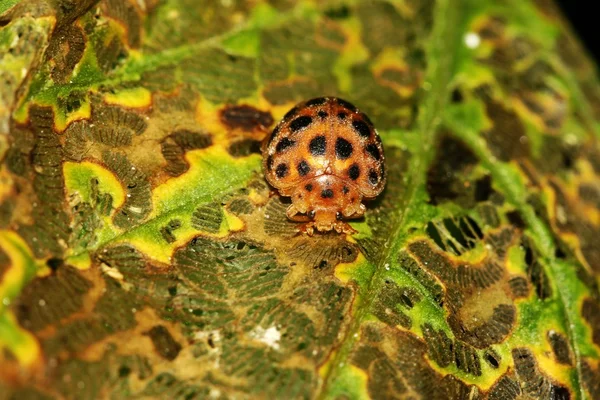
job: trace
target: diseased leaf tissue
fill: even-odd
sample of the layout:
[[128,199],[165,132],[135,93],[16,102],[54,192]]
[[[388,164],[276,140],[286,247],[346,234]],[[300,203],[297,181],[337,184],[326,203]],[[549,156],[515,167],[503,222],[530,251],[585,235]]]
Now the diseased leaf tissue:
[[[600,399],[600,147],[600,93],[595,69],[548,0],[249,1],[135,0],[4,0],[0,10],[0,399],[195,398],[444,399]],[[381,135],[387,162],[387,189],[367,206],[366,218],[350,222],[357,234],[296,235],[296,225],[285,217],[286,204],[266,183],[261,169],[260,140],[295,103],[324,95],[350,100],[369,116]]]

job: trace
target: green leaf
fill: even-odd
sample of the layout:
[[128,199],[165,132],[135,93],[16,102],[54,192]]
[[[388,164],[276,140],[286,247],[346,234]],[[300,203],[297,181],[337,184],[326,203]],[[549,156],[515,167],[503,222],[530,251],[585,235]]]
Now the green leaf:
[[[551,2],[474,0],[203,2],[189,0],[46,2],[26,1],[0,4],[0,262],[0,398],[214,398],[421,399],[600,398],[600,251],[596,243],[600,230],[600,90],[595,69]],[[266,183],[261,167],[261,141],[297,102],[320,96],[338,96],[355,104],[371,118],[383,141],[387,174],[386,190],[367,205],[366,217],[350,222],[356,234],[319,233],[307,237],[285,214],[290,202]]]

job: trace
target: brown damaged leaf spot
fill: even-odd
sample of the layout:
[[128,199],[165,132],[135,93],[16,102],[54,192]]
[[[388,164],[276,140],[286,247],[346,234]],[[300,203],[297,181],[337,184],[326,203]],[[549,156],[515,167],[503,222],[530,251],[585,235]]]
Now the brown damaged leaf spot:
[[249,105],[236,105],[234,106],[227,106],[220,111],[220,119],[222,123],[231,129],[240,129],[247,132],[252,132],[256,130],[266,131],[274,122],[273,118],[270,112],[266,111],[262,111]]
[[444,289],[433,274],[421,267],[419,263],[406,251],[401,251],[398,256],[398,262],[401,268],[414,277],[431,295],[436,303],[441,307],[444,303]]
[[0,280],[2,280],[6,271],[10,268],[12,264],[10,259],[3,249],[1,247],[0,250]]
[[197,208],[192,215],[191,222],[192,227],[201,231],[211,233],[215,233],[219,232],[222,223],[224,219],[224,216],[221,205],[217,203],[211,203]]
[[512,350],[512,355],[515,367],[516,376],[524,394],[536,398],[545,398],[550,397],[567,399],[572,398],[572,393],[568,388],[554,383],[539,370],[535,358],[529,349],[525,348],[517,348]]
[[136,7],[135,3],[129,0],[107,0],[101,3],[101,6],[104,14],[117,20],[122,24],[126,32],[127,41],[129,46],[133,48],[139,48],[141,45],[141,39],[142,19],[140,10]]
[[143,334],[150,337],[154,346],[155,351],[163,358],[169,361],[173,361],[181,351],[182,347],[173,337],[165,326],[161,325],[157,325]]
[[238,158],[248,156],[252,154],[261,154],[261,141],[253,139],[247,138],[242,140],[233,141],[228,148],[228,152],[234,157]]
[[186,129],[180,129],[167,136],[161,143],[161,148],[162,154],[167,162],[165,169],[170,176],[178,176],[189,170],[189,164],[185,158],[185,153],[190,150],[203,149],[213,145],[212,135],[201,131],[193,131]]
[[297,225],[289,220],[286,216],[286,211],[289,205],[288,203],[284,203],[280,197],[276,196],[271,198],[265,207],[264,216],[264,231],[267,236],[285,238],[289,238],[297,235]]
[[355,244],[348,242],[336,235],[332,235],[328,236],[324,235],[317,238],[308,238],[303,236],[299,236],[290,241],[289,245],[282,245],[290,260],[296,264],[302,264],[315,269],[332,269],[340,263],[352,263],[358,258],[359,250]]
[[[116,68],[122,61],[126,59],[129,54],[125,44],[121,41],[120,36],[116,35],[111,38],[109,42],[102,41],[102,43],[94,42],[94,48],[100,69],[105,73],[108,73]],[[144,82],[152,82],[152,80],[144,80]]]
[[[60,321],[56,328],[40,338],[43,351],[46,356],[53,357],[62,354],[68,355],[82,354],[88,350],[93,344],[106,339],[118,333],[132,329],[136,326],[135,313],[137,309],[141,309],[141,303],[137,301],[113,279],[108,277],[103,278],[99,275],[99,271],[94,271],[90,277],[94,283],[85,299],[83,312],[75,312]],[[66,363],[61,363],[63,367]]]
[[597,245],[597,239],[600,234],[600,225],[588,217],[577,200],[567,195],[565,190],[558,180],[552,179],[549,183],[554,192],[556,199],[554,206],[554,211],[555,219],[553,222],[556,229],[560,232],[571,232],[576,234],[579,239],[579,246],[582,253],[588,266],[596,272],[600,271],[600,249]]
[[175,238],[174,232],[181,227],[181,221],[177,219],[169,221],[169,223],[165,226],[161,227],[160,231],[161,235],[166,242],[170,244],[170,243],[174,243],[176,240],[176,236]]
[[[522,35],[509,36],[502,19],[490,18],[480,23],[478,28],[483,36],[484,41],[492,45],[493,49],[488,58],[481,58],[477,61],[494,68],[496,77],[501,87],[514,98],[514,102],[522,105],[522,109],[529,119],[540,126],[545,132],[558,135],[566,120],[568,112],[567,98],[563,94],[559,93],[549,81],[550,77],[558,75],[553,66],[546,60],[534,59],[533,55],[539,51],[539,44]],[[526,139],[519,141],[507,141],[507,143],[519,143],[523,146],[521,150],[517,147],[510,151],[518,150],[514,156],[519,157],[522,151],[528,151]],[[501,118],[510,116],[497,108],[491,110],[491,117]],[[516,136],[516,132],[506,130],[507,134]],[[526,68],[521,67],[526,61],[530,61]],[[515,124],[516,119],[510,118]],[[489,100],[484,95],[483,100]],[[500,155],[507,156],[498,151]]]
[[581,312],[583,317],[587,322],[590,326],[592,330],[592,340],[596,345],[600,347],[600,305],[597,299],[593,299],[589,297],[586,297],[583,302]]
[[69,266],[58,267],[57,271],[46,277],[41,277],[36,279],[24,289],[23,294],[15,305],[16,316],[21,326],[34,332],[39,332],[52,325],[60,325],[66,317],[82,310],[85,295],[93,286],[92,282],[80,275],[76,270]]
[[450,375],[443,377],[430,368],[425,357],[427,350],[425,345],[409,333],[386,327],[370,322],[363,325],[361,332],[361,342],[355,348],[350,356],[351,363],[366,372],[369,377],[367,387],[369,396],[374,399],[385,398],[404,398],[414,396],[420,396],[427,399],[456,399],[467,398],[474,388]]
[[126,280],[134,279],[142,277],[150,271],[146,269],[146,261],[143,255],[138,250],[131,246],[126,244],[109,246],[95,252],[94,257],[94,261],[99,264],[108,266],[117,269],[124,276]]
[[88,120],[80,120],[69,124],[64,134],[64,152],[66,156],[74,160],[79,161],[92,154],[98,154],[102,151],[112,148],[123,148],[131,145],[134,137],[142,134],[147,128],[147,123],[144,117],[134,112],[127,111],[122,108],[103,104],[96,99],[92,108],[92,119]]
[[46,53],[50,64],[52,79],[59,83],[65,83],[70,77],[75,67],[83,55],[86,44],[82,28],[76,24],[60,26],[55,33],[54,32]]
[[488,118],[492,121],[493,127],[488,131],[484,133],[490,149],[497,158],[503,161],[508,161],[513,159],[526,158],[530,155],[529,139],[526,135],[525,129],[517,114],[512,111],[505,108],[502,104],[493,101],[489,101],[485,104]]
[[151,187],[148,178],[143,170],[133,165],[125,155],[106,151],[102,155],[103,162],[120,180],[126,193],[126,198],[125,202],[117,212],[113,219],[114,224],[119,227],[130,227],[143,221],[152,209],[151,196]]
[[504,264],[507,249],[515,242],[516,235],[512,229],[506,228],[487,232],[484,241],[489,251],[482,261],[475,263],[453,260],[443,253],[436,251],[428,241],[418,240],[409,244],[408,249],[419,261],[422,268],[434,274],[446,287],[444,306],[449,312],[447,320],[457,338],[477,348],[483,349],[493,344],[502,342],[510,333],[516,322],[516,310],[513,304],[513,291],[508,283],[509,279]]
[[227,204],[228,210],[237,215],[248,215],[253,213],[255,208],[254,204],[246,198],[234,198]]
[[584,359],[581,363],[582,377],[583,385],[587,392],[590,397],[594,399],[600,397],[600,368],[596,359],[595,366],[593,361]]
[[428,170],[427,177],[427,190],[429,194],[431,204],[436,205],[448,201],[453,201],[458,203],[467,205],[473,202],[468,193],[466,198],[461,198],[465,193],[464,179],[468,176],[470,171],[476,166],[477,158],[472,152],[464,143],[445,134],[441,134],[441,136],[436,154],[436,158]]
[[435,363],[444,368],[453,365],[460,370],[468,374],[476,376],[481,376],[482,372],[481,367],[481,362],[477,353],[474,347],[459,340],[453,340],[448,337],[445,332],[436,330],[429,324],[424,324],[421,328],[423,332],[424,338],[427,345],[428,355]]
[[470,217],[465,215],[453,218],[446,218],[442,220],[430,221],[427,226],[426,232],[442,250],[452,253],[457,256],[459,256],[470,250],[474,249],[479,241],[483,238],[483,233],[477,223]]
[[409,310],[417,303],[421,300],[421,296],[413,289],[405,287],[400,287],[394,282],[386,279],[384,287],[380,289],[376,299],[373,305],[373,314],[381,321],[391,326],[399,325],[409,329],[412,324],[411,318],[398,307],[402,306],[405,310]]
[[509,285],[514,298],[516,299],[521,298],[525,298],[529,296],[529,288],[528,281],[524,278],[519,276],[515,276],[509,280]]
[[492,387],[488,393],[488,399],[497,400],[527,398],[543,398],[566,399],[574,398],[572,392],[567,388],[559,384],[554,382],[539,369],[535,358],[529,349],[521,347],[512,350],[512,356],[515,367],[515,371],[510,371],[503,375]]
[[[19,151],[26,157],[21,159],[24,164],[23,172],[27,174],[29,182],[23,192],[33,190],[31,201],[36,204],[32,211],[31,220],[18,225],[17,231],[28,243],[30,248],[34,250],[37,257],[42,258],[50,256],[61,256],[65,250],[71,234],[69,217],[66,211],[67,205],[64,196],[64,179],[62,171],[63,154],[58,137],[54,130],[54,115],[51,107],[42,107],[35,105],[30,108],[30,123],[28,128],[29,132],[26,137],[30,138],[34,144],[17,139],[16,143],[26,146]],[[12,135],[19,135],[19,131],[13,131]]]
[[565,365],[574,366],[573,356],[570,345],[567,338],[562,334],[552,330],[547,332],[547,338],[551,345],[555,358],[557,362]]

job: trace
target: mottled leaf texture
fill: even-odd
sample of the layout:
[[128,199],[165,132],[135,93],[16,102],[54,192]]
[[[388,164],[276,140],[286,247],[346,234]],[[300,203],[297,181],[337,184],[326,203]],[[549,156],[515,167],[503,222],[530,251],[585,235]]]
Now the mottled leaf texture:
[[[2,0],[0,8],[0,399],[495,399],[600,399],[600,88],[593,65],[550,0],[232,0]],[[388,183],[383,195],[368,203],[365,218],[350,222],[358,233],[301,235],[285,215],[289,203],[268,186],[261,171],[261,140],[298,101],[333,95],[354,103],[374,121],[385,148]]]

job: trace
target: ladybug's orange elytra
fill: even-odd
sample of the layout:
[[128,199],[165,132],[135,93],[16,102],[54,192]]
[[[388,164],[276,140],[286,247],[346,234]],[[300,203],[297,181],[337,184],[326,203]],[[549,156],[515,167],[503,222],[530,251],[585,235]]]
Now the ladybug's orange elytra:
[[310,235],[316,230],[350,233],[356,232],[344,220],[362,217],[365,211],[362,199],[371,200],[381,193],[385,185],[386,179],[384,152],[380,138],[368,117],[347,101],[332,97],[321,97],[302,102],[289,111],[266,139],[263,151],[263,167],[267,181],[283,196],[291,197],[292,202],[287,211],[287,216],[290,220],[306,222],[300,229]]

